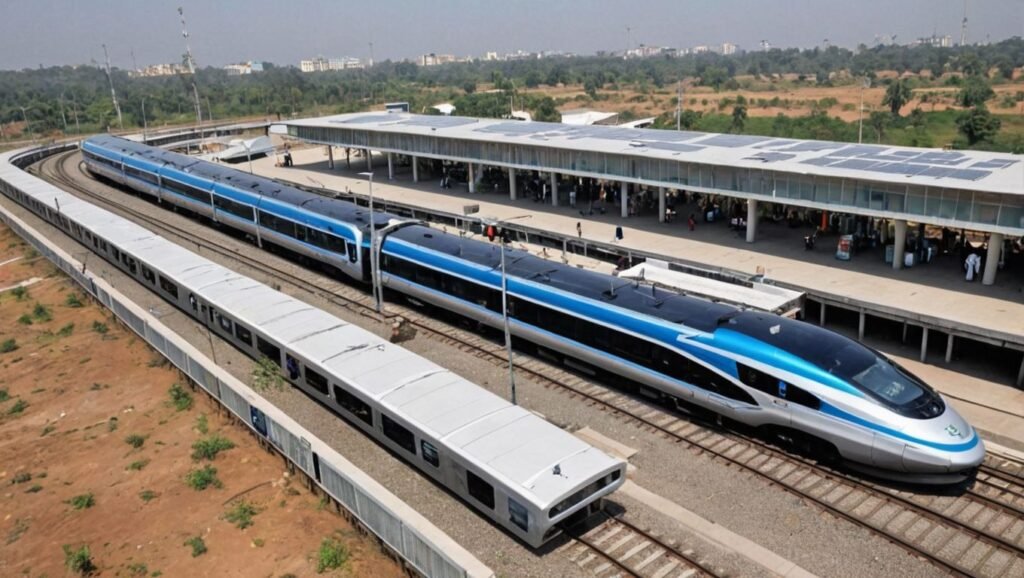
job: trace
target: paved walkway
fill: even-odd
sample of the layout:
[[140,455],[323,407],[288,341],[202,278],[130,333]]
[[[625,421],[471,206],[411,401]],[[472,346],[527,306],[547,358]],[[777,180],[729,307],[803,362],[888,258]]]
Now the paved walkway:
[[[949,319],[993,331],[1024,334],[1024,300],[1021,293],[1023,275],[1003,271],[995,286],[965,283],[950,258],[899,272],[884,264],[880,254],[858,254],[851,263],[832,258],[833,238],[820,241],[818,251],[804,251],[801,235],[783,225],[761,224],[758,243],[751,245],[724,224],[699,224],[696,231],[688,232],[685,221],[662,224],[652,215],[621,220],[615,207],[608,207],[609,214],[581,217],[576,209],[543,205],[529,200],[509,201],[507,194],[469,194],[465,187],[441,190],[433,179],[421,174],[421,183],[413,184],[408,167],[395,181],[387,182],[387,166],[376,166],[375,173],[385,179],[374,183],[375,197],[461,214],[464,204],[480,204],[480,215],[499,219],[528,214],[530,227],[575,235],[577,222],[581,223],[584,238],[606,242],[613,240],[615,227],[621,223],[625,233],[621,245],[628,248],[652,250],[692,262],[704,263],[754,274],[759,266],[766,268],[769,277],[792,284],[926,315]],[[917,362],[914,346],[900,347],[887,342],[869,343],[884,350],[952,399],[954,405],[988,438],[1024,451],[1024,391],[942,367]],[[367,193],[367,181],[356,173],[366,170],[365,159],[355,157],[347,170],[342,156],[335,171],[328,169],[323,147],[293,151],[296,167],[275,167],[273,157],[252,162],[256,174],[343,191]]]

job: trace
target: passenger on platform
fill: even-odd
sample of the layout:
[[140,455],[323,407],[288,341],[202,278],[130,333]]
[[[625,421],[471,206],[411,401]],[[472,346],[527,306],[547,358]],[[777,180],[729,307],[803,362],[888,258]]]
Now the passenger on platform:
[[688,219],[688,226],[690,231],[694,231],[696,223],[695,216],[692,212]]
[[980,272],[981,258],[977,253],[970,253],[965,261],[964,266],[966,271],[965,280],[969,282],[973,281],[976,274]]
[[582,229],[581,222],[578,221],[576,227],[577,232],[579,238],[582,238]]
[[575,186],[570,190],[569,195],[569,199],[571,208],[576,206],[576,202],[577,192]]

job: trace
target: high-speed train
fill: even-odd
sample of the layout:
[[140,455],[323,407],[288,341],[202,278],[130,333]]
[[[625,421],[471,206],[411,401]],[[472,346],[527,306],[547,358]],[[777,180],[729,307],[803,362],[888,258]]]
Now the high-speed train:
[[[851,339],[810,324],[672,293],[655,287],[546,260],[518,250],[506,251],[511,332],[544,356],[585,371],[603,372],[639,386],[643,393],[664,398],[685,411],[713,412],[724,418],[762,429],[821,458],[840,459],[880,476],[922,483],[953,483],[967,479],[984,458],[985,447],[977,432],[930,386],[882,354]],[[161,201],[184,208],[254,236],[259,244],[268,242],[332,265],[348,276],[368,282],[368,213],[352,203],[305,192],[271,180],[111,136],[97,136],[84,141],[82,148],[88,170]],[[372,218],[380,233],[381,279],[384,286],[408,297],[414,304],[428,304],[496,328],[502,327],[499,247],[379,213]]]

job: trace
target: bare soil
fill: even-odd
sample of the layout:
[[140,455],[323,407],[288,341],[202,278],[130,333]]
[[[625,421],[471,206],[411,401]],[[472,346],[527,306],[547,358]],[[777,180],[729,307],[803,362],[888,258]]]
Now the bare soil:
[[[402,569],[378,549],[375,540],[360,533],[288,474],[281,458],[264,451],[247,431],[217,411],[216,403],[193,389],[148,345],[114,321],[109,312],[90,300],[80,288],[6,228],[0,226],[0,290],[39,277],[19,300],[15,290],[0,291],[0,344],[13,338],[18,349],[0,354],[0,576],[67,576],[63,546],[88,546],[98,576],[307,576],[316,574],[318,548],[325,537],[338,538],[350,552],[344,567],[326,575],[402,577]],[[209,462],[191,458],[194,442],[217,433],[235,444]],[[188,472],[211,465],[223,487],[197,491],[185,483]],[[223,517],[242,499],[257,509],[251,526],[241,530]],[[191,407],[181,410],[172,405],[168,390],[178,382],[193,396]],[[209,551],[195,558],[185,541],[199,535]],[[75,510],[71,499],[91,494],[93,506]],[[67,296],[76,294],[84,306],[70,307]],[[142,437],[138,448],[128,442],[128,436]],[[49,311],[50,320],[36,308],[37,302]],[[27,314],[30,325],[18,321]]]

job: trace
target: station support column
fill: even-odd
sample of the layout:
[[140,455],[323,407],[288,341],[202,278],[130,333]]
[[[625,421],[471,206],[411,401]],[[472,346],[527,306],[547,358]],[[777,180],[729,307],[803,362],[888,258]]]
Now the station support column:
[[559,203],[558,196],[558,177],[556,173],[552,171],[550,174],[550,186],[552,198],[552,205],[557,207]]
[[367,171],[372,172],[373,167],[372,162],[372,153],[370,149],[365,149],[365,153],[367,165]]
[[394,175],[393,156],[391,152],[386,153],[388,166],[388,180],[394,180]]
[[628,218],[628,183],[624,181],[621,184],[620,200],[621,210],[621,218]]
[[903,268],[906,237],[907,231],[907,220],[894,220],[894,248],[893,269],[898,270]]
[[758,210],[758,201],[753,199],[747,200],[748,207],[746,229],[746,243],[754,243],[756,239],[757,228],[758,218],[757,220]]
[[999,261],[1000,261],[1004,238],[1004,235],[1000,233],[992,233],[989,239],[984,270],[982,280],[982,285],[990,285],[994,284]]
[[666,193],[664,187],[658,187],[658,195],[659,203],[658,201],[659,213],[658,218],[659,222],[665,222],[666,212]]
[[509,178],[510,200],[517,201],[517,185],[516,172],[514,168],[509,168]]
[[415,183],[419,183],[418,166],[418,157],[414,156],[409,157],[411,159],[413,182]]
[[327,149],[328,157],[328,168],[332,170],[335,168],[334,156],[333,151],[333,147],[328,145]]
[[469,193],[476,193],[475,170],[473,163],[468,163],[468,189]]

